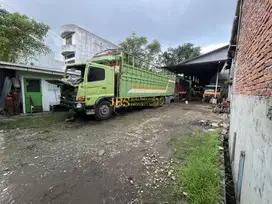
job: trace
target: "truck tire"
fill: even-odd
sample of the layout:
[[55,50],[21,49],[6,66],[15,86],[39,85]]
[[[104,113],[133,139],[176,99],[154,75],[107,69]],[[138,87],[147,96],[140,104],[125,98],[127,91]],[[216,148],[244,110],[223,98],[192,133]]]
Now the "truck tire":
[[165,99],[166,98],[162,97],[160,98],[159,99],[159,107],[162,107],[164,105]]
[[95,119],[100,120],[105,120],[111,117],[113,110],[112,106],[111,108],[111,103],[108,101],[102,101],[96,106],[95,111]]
[[153,108],[157,108],[160,107],[160,99],[158,96],[157,98],[153,98],[155,99],[148,102],[150,102],[149,107]]

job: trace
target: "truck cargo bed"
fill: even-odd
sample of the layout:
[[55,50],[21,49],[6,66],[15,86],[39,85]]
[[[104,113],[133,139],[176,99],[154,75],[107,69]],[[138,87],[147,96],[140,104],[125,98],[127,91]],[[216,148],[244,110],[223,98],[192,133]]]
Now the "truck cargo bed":
[[171,76],[159,73],[156,73],[148,70],[135,67],[125,64],[123,64],[122,71],[120,79],[119,87],[119,91],[120,97],[143,97],[160,96],[164,96],[173,95],[174,93],[175,86],[175,82]]
[[100,53],[92,59],[93,62],[102,64],[107,65],[113,68],[115,72],[115,96],[124,98],[127,97],[146,97],[167,96],[174,95],[175,87],[175,74],[167,70],[150,65],[142,66],[143,64],[141,60],[129,54],[122,51],[114,50],[107,50],[101,53]]

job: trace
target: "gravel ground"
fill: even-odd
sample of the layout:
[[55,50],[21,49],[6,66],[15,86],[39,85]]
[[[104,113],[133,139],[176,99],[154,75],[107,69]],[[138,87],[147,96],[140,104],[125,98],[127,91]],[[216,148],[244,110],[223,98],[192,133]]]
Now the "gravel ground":
[[168,144],[171,138],[179,134],[193,134],[196,129],[196,122],[203,119],[208,120],[219,120],[218,116],[212,113],[210,106],[199,104],[170,104],[160,108],[153,108],[136,111],[125,111],[109,120],[100,122],[91,120],[85,121],[77,121],[69,123],[61,122],[46,128],[24,129],[0,130],[0,173],[1,177],[0,192],[0,203],[7,204],[29,204],[34,203],[49,204],[97,204],[106,203],[113,204],[160,203],[156,198],[156,189],[167,182],[175,180],[172,174],[172,162],[169,158],[170,150]]

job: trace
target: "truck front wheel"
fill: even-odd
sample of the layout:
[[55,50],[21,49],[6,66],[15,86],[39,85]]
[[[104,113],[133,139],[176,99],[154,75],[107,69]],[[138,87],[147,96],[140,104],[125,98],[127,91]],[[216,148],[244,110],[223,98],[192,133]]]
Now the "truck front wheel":
[[111,106],[110,102],[106,101],[103,101],[101,102],[96,106],[95,111],[95,118],[98,120],[105,120],[111,117],[113,109]]

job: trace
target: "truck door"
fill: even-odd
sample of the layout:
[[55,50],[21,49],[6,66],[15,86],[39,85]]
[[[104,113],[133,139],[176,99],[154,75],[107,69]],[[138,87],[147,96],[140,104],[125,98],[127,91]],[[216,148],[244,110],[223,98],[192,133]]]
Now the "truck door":
[[111,67],[105,68],[93,66],[89,66],[87,70],[87,74],[86,91],[86,105],[94,105],[97,99],[101,97],[114,96],[114,71]]

